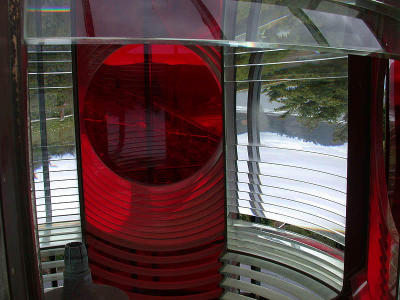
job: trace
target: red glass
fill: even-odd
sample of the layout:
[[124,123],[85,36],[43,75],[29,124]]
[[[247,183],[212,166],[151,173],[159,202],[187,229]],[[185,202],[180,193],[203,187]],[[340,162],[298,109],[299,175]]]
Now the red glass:
[[[384,162],[382,127],[383,122],[382,117],[383,116],[381,99],[383,98],[383,85],[386,68],[384,61],[375,60],[373,71],[373,98],[371,114],[371,182],[370,196],[369,239],[367,280],[368,288],[360,299],[397,299],[396,291],[398,283],[398,264],[399,236],[395,221],[393,217],[394,213],[389,201]],[[391,76],[390,80],[396,79]]]
[[87,46],[79,45],[77,50],[78,64],[83,185],[86,222],[86,234],[93,277],[96,281],[120,287],[135,299],[217,299],[221,294],[218,258],[224,246],[225,217],[223,156],[222,145],[222,115],[221,56],[219,48],[210,47],[171,45],[129,45],[121,47],[116,45]]
[[[99,157],[109,168],[122,177],[138,182],[155,185],[175,183],[188,178],[204,167],[214,154],[219,144],[222,131],[222,119],[221,86],[215,74],[197,54],[188,48],[179,45],[171,46],[162,45],[142,46],[125,46],[112,53],[97,70],[85,97],[84,116],[85,127],[91,144]],[[150,61],[143,62],[144,58]]]
[[389,134],[388,132],[389,146],[387,151],[389,151],[388,158],[388,167],[389,171],[388,176],[388,190],[390,203],[395,223],[398,231],[400,230],[400,61],[391,61],[390,65],[389,76]]

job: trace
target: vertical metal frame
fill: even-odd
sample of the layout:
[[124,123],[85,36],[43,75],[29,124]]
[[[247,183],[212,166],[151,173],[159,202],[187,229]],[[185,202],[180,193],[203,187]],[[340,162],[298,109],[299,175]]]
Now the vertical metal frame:
[[366,267],[368,252],[369,197],[370,188],[370,137],[371,127],[370,120],[372,89],[370,86],[371,82],[372,68],[372,58],[349,55],[349,84],[348,88],[349,96],[348,145],[348,168],[346,220],[345,255],[343,288],[337,299],[348,299],[352,293],[351,281],[354,276]]
[[[82,164],[81,151],[80,128],[80,121],[78,87],[77,46],[75,45],[71,45],[72,57],[72,69],[73,91],[73,107],[75,134],[75,142],[76,156],[77,172],[79,201],[80,211],[81,233],[82,238],[82,242],[86,244],[86,222],[85,213],[84,198],[83,185]],[[71,23],[74,24],[74,22]]]
[[[72,64],[72,75],[73,97],[73,108],[75,136],[76,163],[77,169],[77,173],[79,201],[80,214],[81,232],[81,237],[82,241],[87,247],[86,238],[86,222],[84,200],[82,165],[81,145],[80,132],[80,121],[79,100],[78,77],[78,66],[77,53],[78,49],[76,44],[71,44]],[[86,30],[90,32],[94,35],[94,31],[92,17],[89,6],[90,15],[86,16],[85,13],[85,22]],[[71,16],[71,36],[76,36],[76,14],[72,13]],[[71,11],[76,11],[77,1],[73,0],[71,3]],[[87,7],[84,5],[89,5],[86,0],[81,2],[85,10]],[[87,18],[91,18],[88,20],[87,24]]]
[[[227,68],[224,66],[234,66],[236,59],[236,49],[228,47],[224,47],[222,50],[222,76],[221,80],[223,89],[223,126],[224,130],[223,141],[225,158],[224,161],[225,188],[225,251],[228,251],[228,236],[229,214],[229,201],[235,200],[237,203],[237,197],[231,197],[232,194],[237,193],[237,174],[232,178],[232,170],[236,170],[237,152],[236,143],[237,145],[236,112],[236,99],[237,87],[235,82],[236,74],[236,68]],[[236,1],[224,1],[224,14],[223,25],[225,38],[233,39],[236,29],[237,7],[238,5]],[[227,12],[233,12],[228,15]]]
[[[7,266],[7,262],[5,245],[4,232],[3,227],[4,229],[4,224],[2,216],[2,209],[1,205],[3,201],[1,197],[1,187],[0,190],[0,282],[2,283],[0,286],[0,300],[5,300],[10,298],[9,283]],[[1,9],[1,4],[0,6],[0,11]],[[1,172],[0,175],[1,177]]]
[[[45,201],[46,223],[51,223],[52,221],[51,187],[50,186],[49,158],[48,149],[47,131],[46,108],[46,100],[44,78],[44,63],[43,46],[39,44],[36,48],[37,70],[36,69],[37,75],[38,96],[39,104],[39,112],[40,134],[41,160],[43,168],[43,177],[44,187]],[[36,32],[38,36],[42,36],[42,21],[41,14],[37,14],[35,20]],[[38,0],[34,2],[36,7],[40,6]]]
[[25,66],[23,56],[24,50],[21,43],[22,35],[22,0],[9,0],[0,2],[0,84],[2,88],[2,96],[0,102],[0,192],[0,197],[4,226],[5,246],[9,279],[10,299],[41,299],[41,286],[39,278],[38,262],[35,239],[30,188],[28,154],[27,98],[25,86],[26,80],[23,71]]
[[[380,227],[380,234],[391,238],[391,243],[379,242],[381,250],[383,245],[387,245],[392,248],[390,253],[383,251],[385,255],[385,261],[380,260],[385,272],[379,275],[380,281],[377,283],[375,278],[368,276],[369,284],[371,284],[370,292],[372,297],[374,297],[376,290],[385,290],[382,294],[382,298],[393,299],[389,296],[393,290],[395,293],[398,285],[393,282],[393,277],[397,278],[398,267],[396,264],[398,260],[398,233],[397,229],[392,230],[387,224],[393,221],[392,217],[392,212],[389,201],[383,147],[383,135],[385,128],[383,125],[383,107],[382,102],[384,98],[384,86],[385,78],[389,65],[387,59],[374,57],[372,60],[372,76],[370,82],[372,98],[371,101],[371,154],[371,175],[370,198],[371,203],[369,207],[370,213],[375,212],[374,207],[374,201],[381,207],[386,207],[390,212],[385,212],[381,215],[384,226]],[[369,220],[371,224],[369,227],[369,246],[374,238],[371,236],[375,231],[372,217],[370,215]],[[374,254],[374,249],[368,250],[368,257],[370,260],[373,252]],[[371,268],[372,263],[368,261],[368,268]],[[396,270],[393,272],[389,269],[394,267]],[[381,178],[377,183],[374,178]],[[393,246],[397,247],[395,251]],[[373,287],[371,283],[374,283]]]
[[[224,68],[224,76],[226,81],[230,81],[224,83],[224,117],[225,139],[224,143],[226,156],[225,163],[226,197],[227,195],[226,204],[226,208],[227,226],[228,224],[228,216],[229,212],[228,203],[234,199],[238,205],[236,197],[231,197],[237,192],[237,182],[238,180],[236,172],[233,176],[233,170],[237,170],[237,150],[236,143],[237,145],[236,126],[236,85],[233,81],[236,76],[235,68]],[[230,65],[234,64],[235,58],[235,53],[229,49],[226,50],[230,51],[225,53],[224,63]],[[225,232],[227,243],[227,231],[226,234]]]
[[[400,75],[400,65],[399,61],[393,61],[389,68],[387,76],[387,86],[388,98],[390,105],[387,106],[388,111],[392,108],[392,112],[395,117],[395,121],[391,130],[395,131],[395,136],[391,147],[395,148],[396,171],[395,175],[400,174],[400,152],[398,146],[400,143],[399,125],[400,123],[399,109],[395,109],[398,107],[398,100],[400,100],[400,82],[397,82],[396,78],[399,73]],[[397,290],[396,295],[398,300],[400,299],[400,254],[398,258]],[[393,217],[398,220],[400,219],[399,217],[400,211],[399,207],[399,203],[392,203],[392,214],[394,211]],[[398,201],[400,200],[397,196],[399,195],[400,186],[395,189],[394,195]],[[391,139],[390,135],[389,133],[387,140]],[[398,178],[395,183],[399,182]],[[389,152],[390,148],[386,151]],[[390,114],[387,112],[388,116]],[[386,159],[389,161],[389,158]],[[400,249],[397,250],[400,252]]]

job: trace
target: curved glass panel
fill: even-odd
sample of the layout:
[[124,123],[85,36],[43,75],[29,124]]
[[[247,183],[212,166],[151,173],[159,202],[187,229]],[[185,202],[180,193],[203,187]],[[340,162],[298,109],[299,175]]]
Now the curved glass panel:
[[[323,282],[336,291],[341,291],[343,278],[346,223],[347,170],[348,60],[345,55],[315,51],[274,49],[248,51],[244,47],[225,53],[225,69],[226,95],[232,94],[231,99],[226,99],[228,107],[234,105],[235,112],[226,114],[227,126],[227,181],[228,213],[227,244],[228,250],[269,260],[305,273]],[[251,290],[261,285],[253,278]],[[231,123],[235,128],[234,135],[229,129]],[[253,294],[263,296],[254,289]],[[243,296],[247,292],[235,291]],[[287,293],[280,289],[282,295]]]
[[177,0],[173,1],[153,0],[119,1],[111,5],[107,0],[63,0],[54,5],[53,1],[45,0],[25,0],[25,39],[28,44],[49,43],[99,43],[99,41],[110,43],[137,43],[144,40],[178,42],[212,43],[221,45],[266,48],[302,46],[306,48],[313,47],[324,49],[338,49],[361,53],[400,54],[400,46],[396,38],[400,33],[400,8],[395,3],[369,0],[357,1],[332,0],[304,1],[280,1],[278,5],[274,0],[257,1],[243,0],[228,0],[224,1],[206,0]]

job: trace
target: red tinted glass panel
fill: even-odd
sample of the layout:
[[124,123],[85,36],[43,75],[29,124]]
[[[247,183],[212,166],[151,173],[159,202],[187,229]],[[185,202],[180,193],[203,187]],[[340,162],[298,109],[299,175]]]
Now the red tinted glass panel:
[[[368,286],[369,298],[365,295],[365,299],[397,299],[396,291],[398,279],[398,259],[399,237],[389,200],[385,171],[385,167],[383,149],[383,132],[382,128],[383,120],[382,101],[384,94],[384,78],[387,66],[387,61],[375,59],[372,71],[372,87],[373,97],[371,115],[371,145],[370,206],[369,229],[368,267],[367,274]],[[390,80],[393,80],[392,75]]]
[[400,61],[396,60],[390,61],[389,78],[389,83],[388,87],[389,91],[389,131],[388,136],[389,142],[389,146],[387,150],[389,152],[388,156],[388,166],[389,170],[388,175],[388,189],[389,199],[395,223],[398,231],[400,230]]
[[217,299],[221,291],[219,287],[220,279],[218,258],[224,246],[224,182],[222,140],[222,103],[220,49],[211,47],[166,45],[87,46],[78,46],[78,69],[83,183],[88,247],[92,273],[96,281],[120,287],[136,299],[156,299],[160,297],[174,299]]
[[167,184],[181,181],[188,178],[205,166],[215,152],[220,142],[222,126],[221,119],[221,87],[215,74],[197,54],[188,48],[181,46],[125,46],[111,54],[99,68],[93,78],[85,98],[84,120],[89,140],[99,158],[111,169],[123,178],[148,184]]

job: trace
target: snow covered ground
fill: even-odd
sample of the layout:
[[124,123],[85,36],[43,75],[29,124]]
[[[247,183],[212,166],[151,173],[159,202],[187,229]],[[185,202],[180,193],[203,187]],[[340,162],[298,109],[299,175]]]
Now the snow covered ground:
[[81,236],[80,231],[80,211],[76,159],[75,155],[67,153],[61,156],[49,156],[49,169],[51,210],[46,212],[45,191],[45,185],[43,179],[43,167],[41,166],[34,171],[34,185],[36,200],[36,206],[37,220],[39,231],[39,240],[42,247],[62,245],[70,241],[80,240]]

